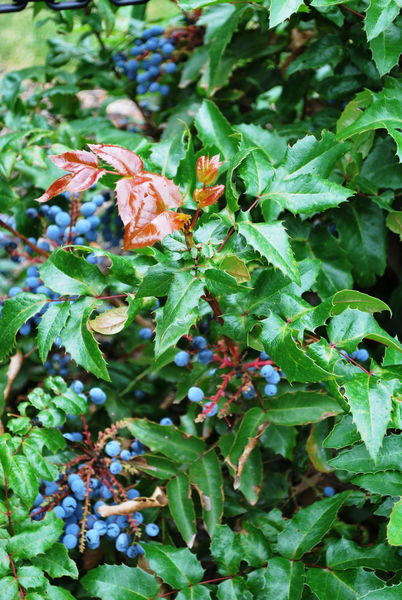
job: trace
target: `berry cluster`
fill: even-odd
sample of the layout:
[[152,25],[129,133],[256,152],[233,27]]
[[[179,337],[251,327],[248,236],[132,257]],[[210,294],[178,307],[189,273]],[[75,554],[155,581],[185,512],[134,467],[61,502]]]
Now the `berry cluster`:
[[[130,50],[128,54],[119,53],[113,57],[117,68],[121,70],[130,80],[136,82],[136,95],[143,95],[149,92],[163,96],[167,96],[170,91],[170,86],[166,82],[169,76],[175,72],[177,68],[172,55],[175,49],[175,38],[167,36],[164,28],[159,26],[153,26],[143,32],[141,36],[135,40],[134,45]],[[145,99],[141,104],[142,108],[147,108],[147,103]]]
[[[135,457],[144,453],[145,448],[139,440],[121,442],[115,439],[107,439],[118,432],[115,426],[100,434],[97,443],[93,443],[84,420],[84,430],[65,433],[65,437],[81,454],[67,464],[66,469],[55,481],[43,481],[31,513],[31,518],[41,520],[47,512],[53,510],[57,517],[64,520],[64,529],[61,540],[70,551],[78,546],[82,552],[84,548],[95,549],[100,546],[102,539],[107,540],[114,545],[116,550],[132,558],[144,553],[142,546],[138,543],[143,533],[152,538],[159,534],[159,527],[154,523],[144,523],[144,516],[140,511],[127,515],[118,515],[102,518],[99,511],[100,507],[106,505],[112,506],[128,500],[134,500],[141,495],[136,487],[126,490],[117,478],[121,474],[129,474],[129,462]],[[92,388],[89,392],[90,398],[100,404],[106,399],[104,392],[99,388]],[[75,391],[82,393],[83,385],[78,379],[72,385]]]

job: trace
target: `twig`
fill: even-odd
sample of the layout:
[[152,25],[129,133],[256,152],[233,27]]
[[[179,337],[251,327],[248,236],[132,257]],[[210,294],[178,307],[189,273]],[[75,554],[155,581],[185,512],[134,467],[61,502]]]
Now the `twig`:
[[341,4],[340,7],[341,8],[350,12],[355,15],[361,17],[359,18],[365,19],[365,15],[343,4]]
[[20,233],[1,219],[0,220],[0,227],[1,227],[7,230],[15,236],[22,240],[27,245],[32,249],[38,253],[46,257],[47,257],[51,254],[50,253],[40,248],[29,240],[27,237]]

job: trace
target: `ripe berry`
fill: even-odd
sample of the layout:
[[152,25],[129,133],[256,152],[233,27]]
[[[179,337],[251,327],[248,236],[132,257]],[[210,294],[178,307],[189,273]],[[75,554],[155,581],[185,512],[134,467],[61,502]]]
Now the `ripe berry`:
[[369,358],[369,354],[367,350],[365,349],[358,349],[357,351],[353,352],[352,357],[359,361],[364,362],[368,360]]
[[106,532],[108,537],[112,539],[113,539],[117,538],[120,533],[120,527],[115,523],[111,523],[107,526],[107,530]]
[[166,96],[168,95],[170,91],[170,87],[167,85],[165,84],[160,86],[160,93],[162,96]]
[[80,530],[80,528],[78,524],[74,523],[71,523],[66,526],[65,531],[66,534],[70,534],[76,536],[79,534]]
[[140,496],[140,492],[136,489],[134,488],[127,490],[127,498],[131,500],[136,498]]
[[121,448],[120,443],[114,440],[108,442],[105,446],[105,451],[107,455],[111,457],[115,457],[119,455]]
[[121,464],[117,461],[111,463],[109,468],[110,472],[114,475],[120,474],[123,468]]
[[153,82],[149,87],[149,91],[153,93],[157,93],[160,89],[160,84],[157,82]]
[[117,537],[115,545],[117,550],[121,552],[125,552],[129,546],[130,542],[130,538],[127,533],[122,533]]
[[150,328],[146,327],[140,329],[139,334],[140,339],[147,340],[153,337],[153,330]]
[[160,425],[166,426],[170,426],[173,425],[173,421],[170,418],[166,417],[164,418],[162,418],[160,422]]
[[323,492],[325,496],[330,497],[334,496],[336,492],[335,493],[335,489],[331,486],[326,486],[325,488],[324,486]]
[[74,535],[69,533],[69,534],[63,536],[62,541],[62,542],[66,547],[67,549],[71,550],[75,548],[77,546],[78,542],[78,538]]
[[250,385],[248,387],[243,389],[242,392],[242,396],[247,399],[251,399],[255,397],[256,393],[254,387]]
[[188,352],[184,351],[180,351],[175,355],[174,360],[175,364],[180,367],[184,367],[185,366],[189,363],[190,359],[190,355]]
[[62,506],[65,512],[67,517],[72,515],[74,512],[77,506],[77,501],[71,496],[66,496],[62,501]]
[[175,72],[177,67],[176,68],[176,64],[172,62],[168,62],[163,65],[163,69],[166,73],[171,74]]
[[148,536],[153,537],[157,536],[159,533],[159,526],[153,523],[150,523],[146,525],[145,530],[145,531]]
[[98,532],[94,529],[89,529],[86,533],[86,538],[88,545],[89,549],[96,549],[100,544],[100,537]]
[[188,395],[189,400],[193,402],[200,402],[202,401],[204,397],[204,393],[202,389],[196,386],[192,386],[188,391],[187,395]]
[[95,203],[90,201],[85,203],[81,205],[80,210],[81,214],[85,217],[89,217],[94,214],[97,208],[96,204]]
[[75,227],[76,233],[81,234],[85,234],[89,232],[91,228],[91,226],[90,222],[86,219],[79,219],[76,224]]
[[74,380],[71,384],[70,386],[73,390],[75,392],[78,394],[82,393],[84,389],[84,384],[79,380]]
[[205,408],[209,409],[212,405],[212,408],[208,411],[207,416],[210,417],[215,416],[217,413],[219,409],[217,402],[213,407],[212,404],[213,404],[212,401],[205,403],[204,408]]
[[61,236],[62,232],[62,231],[57,225],[53,225],[53,224],[48,226],[46,231],[47,237],[53,241],[57,242]]
[[66,515],[65,511],[64,510],[61,506],[55,506],[53,510],[57,518],[64,519]]
[[202,336],[197,336],[193,338],[192,343],[193,348],[200,351],[206,349],[207,345],[207,340]]
[[199,362],[206,365],[212,362],[213,360],[213,353],[210,349],[205,349],[198,353],[197,358],[198,362]]
[[135,558],[138,554],[137,548],[134,544],[134,546],[129,546],[129,547],[126,552],[126,555],[130,558]]
[[120,454],[120,458],[125,461],[127,461],[131,459],[131,453],[129,450],[125,449],[123,450],[122,450]]
[[60,211],[57,215],[56,213],[55,222],[57,226],[64,228],[71,224],[71,219],[70,214],[64,211]]
[[9,296],[12,297],[23,291],[21,287],[17,286],[13,286],[15,287],[10,288],[9,292]]
[[267,396],[273,396],[277,394],[277,389],[276,385],[272,384],[267,384],[264,389],[264,394]]
[[281,378],[279,372],[275,370],[270,376],[266,377],[266,379],[267,383],[274,384],[280,383],[279,382]]
[[169,55],[174,51],[174,46],[169,42],[167,42],[162,45],[161,49],[164,54],[168,56]]
[[101,519],[98,519],[93,525],[93,529],[98,532],[99,535],[101,536],[105,535],[107,531],[107,527],[106,522]]
[[105,393],[102,389],[98,387],[94,387],[89,390],[89,394],[90,398],[94,404],[100,405],[105,403],[107,397]]
[[261,369],[261,371],[260,372],[262,377],[266,378],[271,376],[274,371],[274,368],[271,366],[273,365],[264,365]]

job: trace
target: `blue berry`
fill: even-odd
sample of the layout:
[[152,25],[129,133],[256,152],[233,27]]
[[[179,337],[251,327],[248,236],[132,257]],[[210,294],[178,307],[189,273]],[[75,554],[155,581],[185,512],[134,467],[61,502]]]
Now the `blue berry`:
[[66,548],[70,550],[74,549],[77,545],[78,543],[78,539],[75,535],[71,534],[67,534],[62,537],[62,542],[66,547]]
[[105,446],[105,451],[107,455],[111,457],[115,457],[118,456],[121,450],[121,446],[119,442],[118,442],[114,440],[108,442]]
[[71,523],[66,526],[65,531],[66,534],[70,534],[76,536],[78,536],[80,531],[80,528],[78,524],[76,523]]
[[188,395],[189,400],[193,402],[200,402],[202,401],[204,397],[204,393],[202,389],[196,386],[192,386],[188,391],[187,395]]
[[144,518],[141,512],[136,512],[133,514],[133,518],[138,525],[141,525],[139,524],[143,523]]
[[99,534],[96,530],[92,529],[89,529],[86,533],[86,538],[88,545],[89,549],[96,549],[100,544],[100,538]]
[[130,543],[130,537],[125,533],[120,533],[117,538],[115,545],[117,550],[121,552],[125,552],[128,548]]
[[89,390],[89,394],[90,398],[94,404],[100,405],[104,404],[107,398],[106,394],[105,393],[102,389],[98,387],[94,387]]
[[64,228],[70,225],[71,221],[71,217],[70,217],[69,213],[68,213],[64,211],[61,211],[56,215],[55,219],[55,223],[60,227]]
[[75,380],[70,384],[71,389],[78,394],[82,393],[84,389],[84,384],[79,380]]
[[[159,76],[160,72],[160,68],[158,66],[154,65],[150,65],[148,68],[148,71],[152,77],[156,77]],[[152,92],[151,88],[150,89]]]
[[38,211],[34,208],[28,208],[26,211],[26,215],[31,219],[37,218],[38,216]]
[[138,552],[136,547],[135,545],[133,546],[129,546],[129,547],[126,552],[126,555],[130,558],[135,558],[138,554]]
[[93,525],[93,529],[98,532],[99,535],[102,536],[106,534],[107,532],[107,527],[106,522],[100,519],[101,520],[97,520]]
[[59,489],[59,485],[55,482],[46,482],[45,491],[46,495],[51,495],[56,493]]
[[66,515],[65,511],[64,510],[61,506],[55,506],[53,510],[57,518],[64,519]]
[[336,492],[335,493],[335,489],[331,486],[326,486],[325,488],[324,486],[323,492],[325,496],[330,497],[334,496]]
[[160,94],[163,96],[167,96],[170,92],[170,87],[168,85],[164,84],[160,86]]
[[255,390],[253,386],[250,385],[245,388],[243,388],[242,392],[242,396],[246,399],[250,399],[254,398],[256,394]]
[[49,225],[47,228],[46,233],[49,239],[56,242],[59,240],[62,234],[62,230],[56,225]]
[[89,217],[93,215],[97,209],[97,205],[93,202],[89,201],[81,205],[80,210],[81,214],[85,217]]
[[109,468],[110,472],[114,475],[118,475],[122,470],[123,468],[121,464],[117,461],[111,463]]
[[199,362],[206,365],[212,362],[213,360],[213,353],[210,349],[205,349],[198,353],[197,358],[198,362]]
[[118,523],[111,523],[109,524],[108,524],[106,533],[107,533],[108,538],[114,539],[118,537],[120,533],[120,527],[116,524]]
[[369,354],[367,350],[365,349],[359,349],[353,353],[352,356],[354,358],[359,361],[364,362],[368,360],[369,358]]
[[96,194],[92,199],[92,203],[93,201],[96,205],[98,207],[102,206],[105,201],[105,197],[101,194]]
[[39,277],[39,272],[38,268],[34,266],[30,266],[27,270],[27,276],[31,277]]
[[160,88],[160,84],[158,82],[154,82],[150,84],[149,89],[150,92],[155,93],[159,92]]
[[137,86],[136,89],[137,94],[145,94],[147,91],[147,87],[145,85],[141,84]]
[[13,286],[15,287],[11,287],[9,291],[9,296],[12,297],[13,297],[18,294],[22,292],[23,291],[21,287],[17,286]]
[[153,330],[150,328],[146,327],[140,329],[139,334],[140,339],[146,340],[151,339],[153,335]]
[[131,458],[131,453],[129,450],[125,449],[123,449],[120,454],[120,458],[125,461],[129,461]]
[[202,336],[197,336],[193,338],[192,343],[193,348],[200,351],[206,349],[207,347],[207,340]]
[[153,537],[157,536],[159,533],[159,526],[153,523],[150,523],[146,525],[145,530],[145,531],[148,536]]
[[180,351],[175,355],[174,360],[175,364],[180,367],[184,367],[185,366],[189,363],[190,359],[190,355],[188,352],[184,351]]
[[163,60],[162,55],[158,53],[154,53],[150,59],[150,64],[155,65],[159,65],[162,61]]
[[159,40],[153,39],[152,38],[148,40],[145,45],[147,49],[153,51],[157,49],[159,44],[158,41]]
[[168,56],[169,55],[174,51],[174,47],[171,43],[167,42],[162,45],[161,49],[164,54]]
[[274,371],[274,369],[271,365],[267,364],[269,365],[265,365],[262,367],[260,372],[262,377],[266,378],[271,376]]
[[272,396],[277,394],[277,386],[273,384],[267,384],[264,389],[264,394],[267,396]]
[[130,500],[134,499],[140,496],[140,492],[136,489],[134,488],[127,490],[127,498]]
[[65,512],[67,517],[72,515],[77,507],[77,503],[76,499],[71,496],[66,496],[62,501],[62,506]]
[[89,232],[91,228],[91,226],[90,222],[86,219],[79,219],[75,225],[75,229],[78,234],[85,234]]
[[39,248],[45,251],[49,251],[50,249],[49,243],[48,242],[44,240],[39,240],[37,244],[38,248]]
[[26,323],[20,327],[19,332],[20,335],[25,336],[29,335],[31,332],[31,325],[28,323]]
[[137,82],[140,84],[146,83],[150,78],[150,74],[147,72],[142,72],[137,75]]
[[167,417],[160,419],[160,425],[166,426],[170,426],[173,425],[173,421],[169,418]]
[[279,382],[281,378],[280,375],[278,371],[274,370],[272,374],[266,378],[267,383],[274,384],[280,383]]
[[176,68],[176,64],[172,62],[168,62],[163,65],[163,69],[166,73],[171,74],[175,72],[177,67]]
[[101,222],[100,218],[96,215],[89,216],[87,220],[90,222],[90,223],[93,230],[99,227],[99,226]]
[[219,409],[218,404],[216,403],[215,402],[214,406],[212,402],[207,402],[204,406],[204,408],[210,409],[208,408],[212,407],[211,410],[208,411],[207,416],[210,417],[215,416],[217,413]]
[[33,506],[36,507],[40,505],[43,501],[43,497],[39,492],[35,499]]

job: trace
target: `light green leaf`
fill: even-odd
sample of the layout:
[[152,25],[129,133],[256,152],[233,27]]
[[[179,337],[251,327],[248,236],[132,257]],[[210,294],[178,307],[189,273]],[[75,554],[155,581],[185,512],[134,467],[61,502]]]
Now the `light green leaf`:
[[373,473],[359,475],[352,480],[353,483],[365,489],[374,494],[397,496],[402,496],[402,473],[399,471],[388,470],[383,472]]
[[169,481],[167,485],[167,493],[169,510],[179,531],[187,545],[191,548],[194,542],[196,533],[196,527],[194,505],[191,496],[191,492],[189,479],[185,474],[181,473]]
[[342,409],[336,400],[330,396],[320,392],[300,391],[290,392],[269,399],[268,408],[266,412],[267,420],[277,425],[283,425],[290,426],[317,422],[330,417],[341,413]]
[[241,561],[244,560],[244,551],[241,544],[240,535],[232,531],[228,525],[218,525],[215,530],[211,545],[211,553],[218,566],[218,572],[223,575],[232,575],[238,572]]
[[243,578],[239,577],[235,577],[222,582],[218,585],[217,590],[217,600],[253,600],[252,595],[248,590],[246,583]]
[[311,505],[299,510],[287,524],[278,537],[278,552],[283,556],[290,559],[298,560],[307,552],[314,548],[321,540],[330,528],[336,517],[338,511],[342,506],[350,493],[346,492],[334,496],[334,497],[318,501]]
[[17,575],[20,585],[25,589],[36,589],[41,587],[47,583],[47,581],[41,569],[35,566],[29,565],[18,567],[17,571]]
[[271,28],[276,26],[280,24],[287,19],[300,8],[303,4],[303,0],[287,0],[285,3],[281,0],[271,0],[270,9],[270,19],[269,23]]
[[145,555],[150,565],[151,569],[169,585],[174,588],[183,588],[199,582],[203,578],[204,570],[196,557],[188,548],[176,548],[172,546],[162,545],[153,543],[145,545]]
[[144,600],[148,600],[155,597],[158,592],[159,587],[154,576],[149,574],[139,568],[133,568],[126,565],[104,565],[90,571],[81,579],[81,583],[90,595],[103,600]]
[[197,310],[199,300],[204,290],[203,284],[199,279],[195,279],[191,273],[186,271],[176,273],[169,289],[168,299],[165,305],[157,317],[156,335],[155,342],[155,355],[159,356],[171,346],[173,346],[182,336],[187,334],[190,328],[196,321],[198,317]]
[[401,19],[397,19],[394,23],[392,23],[376,37],[370,41],[370,47],[374,61],[381,76],[385,75],[387,73],[398,63],[399,57],[402,51],[402,31],[401,27],[402,23]]
[[75,562],[69,556],[67,549],[64,544],[56,543],[51,548],[51,549],[44,554],[32,558],[32,563],[47,573],[51,578],[64,577],[70,577],[74,579],[78,579],[78,570]]
[[379,299],[358,291],[352,290],[341,290],[332,296],[332,303],[333,307],[332,314],[335,315],[339,314],[347,308],[353,308],[361,311],[370,313],[379,312],[386,310],[392,311],[386,303]]
[[42,317],[38,326],[38,336],[37,340],[40,359],[41,359],[44,363],[55,339],[61,332],[66,322],[70,312],[70,302],[63,302],[61,303],[52,303],[48,305],[48,308]]
[[175,600],[211,600],[211,593],[205,585],[194,585],[194,586],[181,590],[176,596]]
[[29,459],[24,456],[13,453],[9,436],[5,435],[0,435],[0,463],[3,469],[4,474],[10,487],[20,499],[27,508],[31,507],[38,492],[38,478],[31,464]]
[[40,275],[44,282],[45,286],[62,295],[73,295],[77,294],[95,296],[101,294],[106,285],[106,278],[96,265],[88,263],[85,258],[77,256],[63,249],[59,249],[52,253],[48,259],[39,269]]
[[395,503],[392,509],[389,521],[387,527],[387,537],[388,543],[394,546],[402,546],[402,498],[397,502]]
[[387,29],[398,15],[402,6],[402,0],[371,0],[364,19],[364,25],[368,40],[371,40]]
[[374,591],[372,591],[361,597],[361,600],[400,600],[402,592],[402,583],[391,586],[384,587]]
[[238,143],[237,144],[236,133],[214,103],[205,99],[196,117],[195,122],[197,128],[198,134],[204,145],[209,151],[221,152],[227,161],[236,152]]
[[304,585],[304,565],[300,562],[294,562],[282,557],[274,557],[269,559],[267,568],[263,572],[263,580],[262,578],[263,589],[257,588],[255,600],[263,600],[267,598],[273,598],[276,600],[300,600]]
[[367,572],[363,569],[355,569],[348,571],[338,572],[315,568],[317,569],[308,569],[307,574],[307,584],[319,600],[327,600],[331,598],[342,598],[342,600],[359,600],[363,597],[366,598],[365,594],[371,590],[381,589],[384,582],[373,573]]
[[334,541],[329,544],[326,552],[326,564],[332,569],[339,571],[360,567],[384,571],[393,571],[399,569],[400,560],[397,556],[395,551],[386,544],[379,544],[368,547],[360,547],[354,542],[344,538],[339,539],[341,540]]
[[402,240],[402,211],[393,211],[388,213],[386,220],[386,224],[389,229],[393,232],[399,235]]
[[293,254],[285,228],[281,222],[263,223],[254,223],[250,222],[240,222],[238,226],[240,234],[246,239],[247,243],[270,263],[279,269],[292,280],[300,284],[300,277],[297,264]]
[[190,481],[196,488],[199,494],[202,506],[203,518],[208,532],[212,537],[216,527],[220,522],[223,511],[223,482],[221,470],[221,466],[214,449],[211,449],[196,460],[191,466],[189,472]]
[[0,361],[8,356],[12,350],[15,344],[15,337],[18,330],[28,319],[32,317],[40,311],[48,300],[46,296],[41,294],[21,293],[13,297],[6,300],[0,318]]
[[57,518],[53,512],[49,512],[42,521],[28,521],[24,523],[24,527],[20,529],[19,533],[10,538],[7,544],[7,548],[8,552],[13,554],[17,558],[32,558],[49,550],[58,540],[63,529],[63,521]]

